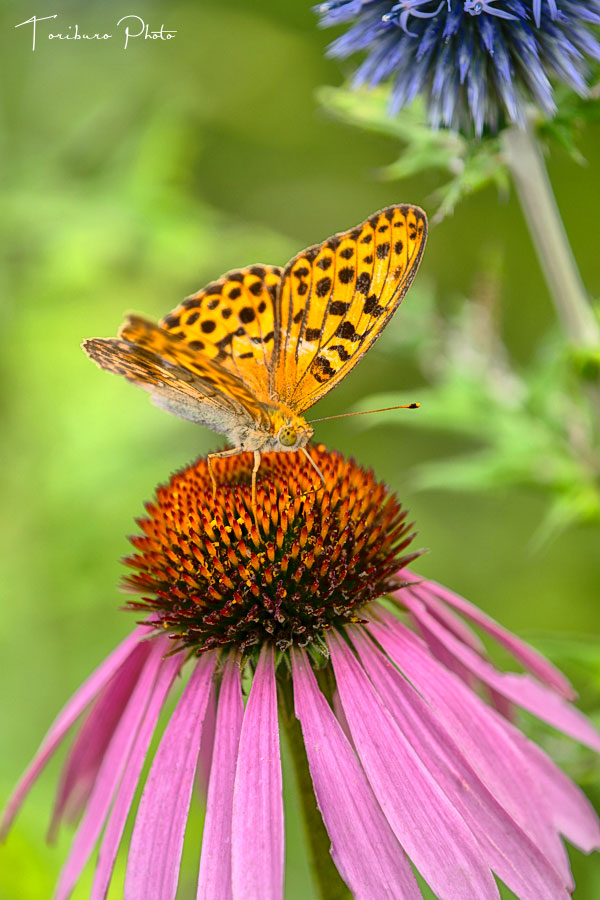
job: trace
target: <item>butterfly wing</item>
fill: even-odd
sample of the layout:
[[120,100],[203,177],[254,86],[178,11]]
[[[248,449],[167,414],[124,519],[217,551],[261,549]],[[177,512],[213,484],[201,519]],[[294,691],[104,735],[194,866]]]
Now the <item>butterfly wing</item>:
[[154,324],[140,317],[132,316],[123,325],[117,339],[88,339],[83,344],[85,352],[102,368],[119,375],[149,392],[154,404],[180,417],[203,425],[229,436],[241,427],[267,426],[269,421],[265,408],[239,380],[213,360],[206,360],[180,346],[177,341]]
[[245,269],[229,272],[220,279],[185,300],[159,323],[162,328],[192,352],[203,357],[215,360],[220,366],[243,382],[258,399],[265,401],[275,399],[274,384],[275,311],[282,270],[278,267],[257,265]]
[[427,224],[425,213],[416,206],[400,205],[384,209],[353,229],[335,236],[298,254],[285,268],[278,297],[274,386],[277,397],[300,414],[330,391],[352,369],[381,333],[406,294],[416,274],[426,242]]
[[403,205],[382,210],[353,230],[339,234],[298,254],[283,270],[272,266],[255,266],[231,272],[190,297],[162,319],[158,326],[139,316],[129,316],[115,340],[92,339],[84,343],[85,350],[102,368],[117,372],[150,392],[155,403],[176,414],[228,434],[236,425],[269,425],[267,404],[279,400],[300,414],[335,386],[360,359],[382,331],[406,293],[416,273],[425,244],[427,227],[425,214],[418,207]]

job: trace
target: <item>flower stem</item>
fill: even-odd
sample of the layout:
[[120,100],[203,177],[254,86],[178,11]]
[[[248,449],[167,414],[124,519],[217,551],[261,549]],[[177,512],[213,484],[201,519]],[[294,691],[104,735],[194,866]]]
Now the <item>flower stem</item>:
[[284,726],[291,757],[294,768],[313,874],[322,900],[349,900],[351,894],[339,874],[329,853],[330,841],[317,805],[304,744],[301,727],[293,712],[292,678],[281,678],[279,683],[284,710],[280,718]]
[[523,211],[559,318],[569,339],[581,347],[597,347],[600,343],[600,325],[595,317],[570,246],[538,143],[531,127],[523,128],[514,125],[504,132],[504,145],[507,162],[511,170]]

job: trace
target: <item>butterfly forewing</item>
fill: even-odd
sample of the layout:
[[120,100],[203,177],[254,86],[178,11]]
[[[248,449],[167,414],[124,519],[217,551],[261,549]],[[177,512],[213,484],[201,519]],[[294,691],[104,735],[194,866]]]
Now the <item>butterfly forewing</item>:
[[259,399],[266,400],[273,397],[273,354],[275,342],[275,301],[280,283],[282,270],[278,267],[257,265],[242,270],[230,272],[214,283],[188,298],[161,321],[160,325],[194,352],[210,359],[216,359],[220,365],[243,381]]
[[403,205],[383,210],[352,230],[335,236],[302,252],[289,263],[282,278],[277,316],[279,327],[276,334],[275,389],[277,396],[298,412],[304,411],[334,387],[353,367],[378,337],[404,297],[415,275],[424,249],[427,228],[425,214],[418,207]]

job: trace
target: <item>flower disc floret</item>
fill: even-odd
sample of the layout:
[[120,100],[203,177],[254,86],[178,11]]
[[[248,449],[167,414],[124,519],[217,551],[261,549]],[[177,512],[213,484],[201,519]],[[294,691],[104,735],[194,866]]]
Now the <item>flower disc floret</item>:
[[394,586],[393,574],[419,554],[402,555],[412,538],[405,514],[395,496],[368,471],[321,446],[309,450],[326,480],[323,488],[305,459],[300,453],[272,453],[263,457],[257,487],[258,524],[254,522],[251,506],[252,454],[242,454],[213,462],[218,488],[214,497],[207,462],[201,458],[157,490],[155,501],[146,505],[147,516],[137,521],[143,533],[130,539],[138,552],[123,561],[138,572],[125,579],[125,588],[145,596],[129,606],[150,612],[153,624],[196,652],[233,644],[243,652],[269,641],[279,649],[322,642],[324,629],[359,621],[361,608]]

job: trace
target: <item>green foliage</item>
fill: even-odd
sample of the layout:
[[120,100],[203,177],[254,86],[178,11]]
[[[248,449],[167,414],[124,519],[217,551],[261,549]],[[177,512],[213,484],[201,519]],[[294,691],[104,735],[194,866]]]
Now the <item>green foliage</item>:
[[549,144],[555,143],[560,146],[570,154],[574,160],[581,164],[586,164],[586,159],[579,146],[586,126],[600,121],[600,84],[597,82],[587,98],[579,96],[562,85],[557,86],[556,91],[557,111],[554,117],[550,119],[540,117],[537,127],[539,136]]
[[[433,171],[444,173],[444,181],[431,198],[438,208],[432,218],[436,223],[452,213],[462,199],[492,184],[502,193],[508,192],[510,185],[510,173],[503,157],[501,137],[487,134],[476,140],[446,128],[432,129],[427,122],[425,108],[421,98],[393,115],[389,114],[389,87],[359,89],[323,87],[318,91],[318,99],[326,112],[342,122],[366,131],[384,135],[395,140],[400,146],[396,161],[377,170],[377,177],[393,182]],[[557,90],[558,111],[552,119],[545,118],[538,111],[535,125],[539,135],[545,143],[558,145],[568,152],[577,163],[584,164],[586,159],[578,147],[585,124],[600,121],[600,91],[594,92],[589,99],[582,98],[561,85]]]
[[388,180],[400,180],[432,170],[441,170],[448,178],[431,199],[438,205],[432,221],[440,221],[452,212],[461,199],[492,183],[502,190],[508,190],[510,178],[501,154],[501,143],[499,137],[488,137],[476,142],[448,129],[433,130],[426,122],[423,103],[418,99],[409,107],[392,116],[388,113],[389,96],[387,88],[355,91],[345,88],[327,88],[320,89],[318,96],[325,110],[343,122],[396,139],[402,146],[396,161],[377,171],[378,177]]
[[[450,432],[461,438],[467,449],[455,456],[422,463],[416,470],[413,484],[418,488],[476,492],[503,490],[522,485],[544,491],[548,501],[547,513],[533,541],[542,543],[575,523],[600,523],[600,459],[595,449],[595,426],[572,360],[557,340],[549,339],[532,364],[520,370],[512,365],[497,330],[493,282],[480,283],[480,295],[474,300],[464,300],[452,316],[441,318],[431,298],[412,311],[410,329],[394,330],[404,344],[404,334],[410,331],[410,344],[427,386],[413,391],[423,404],[419,413],[408,416],[401,422],[414,428]],[[372,395],[360,401],[359,410],[393,406],[403,401],[412,391],[404,387],[402,394],[390,393]],[[389,423],[399,424],[398,413],[383,413]],[[365,418],[355,420],[364,427],[375,422]]]

